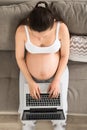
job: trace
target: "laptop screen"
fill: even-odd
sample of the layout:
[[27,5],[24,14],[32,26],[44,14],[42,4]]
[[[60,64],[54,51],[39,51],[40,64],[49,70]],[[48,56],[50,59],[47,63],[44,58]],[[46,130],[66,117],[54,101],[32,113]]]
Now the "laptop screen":
[[[41,108],[40,109],[36,110],[38,109],[28,110],[24,110],[22,118],[22,120],[64,120],[65,118],[63,112],[63,110],[56,110],[58,109],[53,110],[48,108],[45,108],[45,111],[43,107],[43,110],[43,112]],[[48,110],[47,111],[47,109],[48,109]]]

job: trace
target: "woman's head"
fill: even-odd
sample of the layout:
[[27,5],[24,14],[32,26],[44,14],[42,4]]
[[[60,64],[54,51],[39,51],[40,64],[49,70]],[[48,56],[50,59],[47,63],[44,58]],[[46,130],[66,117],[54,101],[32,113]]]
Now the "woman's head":
[[[38,2],[35,7],[30,13],[28,17],[29,19],[28,24],[31,30],[37,31],[40,32],[44,31],[50,28],[50,30],[53,26],[54,22],[54,17],[50,9],[49,8],[47,3],[45,2]],[[45,6],[40,5],[42,4]]]

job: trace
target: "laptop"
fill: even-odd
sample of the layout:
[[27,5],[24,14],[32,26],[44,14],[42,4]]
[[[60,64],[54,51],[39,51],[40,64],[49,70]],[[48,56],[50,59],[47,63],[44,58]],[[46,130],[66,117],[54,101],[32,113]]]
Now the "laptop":
[[65,116],[63,110],[61,99],[62,99],[61,92],[60,90],[60,96],[59,94],[58,98],[49,98],[49,94],[47,92],[48,87],[50,83],[38,83],[40,88],[41,94],[40,96],[42,97],[39,99],[34,99],[30,96],[29,92],[29,88],[27,82],[24,87],[23,104],[24,102],[23,106],[22,121],[25,122],[29,120],[64,120],[65,118]]

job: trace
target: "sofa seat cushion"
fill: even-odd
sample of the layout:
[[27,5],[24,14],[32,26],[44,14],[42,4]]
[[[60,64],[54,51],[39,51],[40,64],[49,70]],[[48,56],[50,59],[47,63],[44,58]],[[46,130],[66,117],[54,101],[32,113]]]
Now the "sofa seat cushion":
[[69,69],[69,84],[68,99],[68,113],[79,114],[87,114],[87,63],[81,62],[69,61],[68,65]]
[[18,82],[19,76],[19,70],[17,66],[16,60],[15,59],[15,55],[14,51],[0,51],[0,62],[1,60],[0,65],[0,112],[16,112],[18,111],[19,97],[19,80]]
[[87,62],[87,36],[72,36],[70,42],[70,55],[69,59],[74,61]]

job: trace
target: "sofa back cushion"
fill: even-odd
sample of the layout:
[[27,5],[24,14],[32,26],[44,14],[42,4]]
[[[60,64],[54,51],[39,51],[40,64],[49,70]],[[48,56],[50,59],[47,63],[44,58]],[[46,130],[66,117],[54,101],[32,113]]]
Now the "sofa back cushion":
[[24,3],[20,4],[15,5],[17,4],[15,4],[6,6],[0,6],[0,50],[14,50],[15,48],[15,35],[16,29],[21,20],[27,16],[32,7],[30,3],[29,2],[25,4]]
[[[26,17],[34,6],[39,0],[21,0],[4,0],[6,1],[1,0],[0,3],[0,50],[14,50],[15,48],[15,33],[18,25],[21,20]],[[48,0],[48,2],[55,15],[55,16],[58,20],[59,15],[61,18],[67,25],[71,34],[80,35],[87,35],[87,4],[87,0],[83,1],[78,0],[78,1],[65,0],[59,1],[61,0],[54,1],[52,0]],[[53,3],[51,2],[53,1]]]
[[52,2],[51,7],[51,8],[53,11],[56,18],[57,20],[59,15],[59,17],[60,17],[62,21],[64,21],[68,27],[71,34],[74,35],[87,35],[87,21],[86,23],[87,19],[87,1],[78,1],[80,0],[76,1],[66,1],[68,0],[64,1],[64,0],[62,1],[58,1]]

